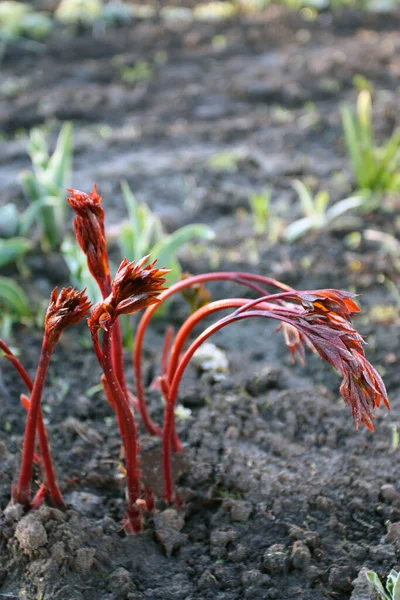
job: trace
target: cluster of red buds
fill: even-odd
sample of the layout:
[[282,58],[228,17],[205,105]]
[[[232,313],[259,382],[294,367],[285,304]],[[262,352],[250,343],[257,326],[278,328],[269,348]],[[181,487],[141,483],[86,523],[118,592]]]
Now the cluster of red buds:
[[[346,404],[350,407],[357,429],[361,422],[373,431],[373,411],[382,402],[389,408],[385,386],[379,374],[365,357],[363,340],[352,324],[352,317],[360,310],[354,300],[355,295],[344,291],[331,289],[297,291],[276,280],[256,274],[236,272],[218,272],[185,277],[168,289],[164,288],[167,269],[156,267],[156,260],[148,264],[148,256],[136,263],[122,261],[113,281],[110,272],[101,199],[95,187],[90,195],[70,189],[69,203],[76,213],[74,221],[76,237],[87,258],[87,264],[101,291],[102,300],[93,306],[88,322],[95,352],[103,373],[101,379],[107,400],[115,412],[124,449],[125,467],[121,467],[126,477],[128,504],[124,525],[129,532],[140,532],[143,510],[153,510],[154,499],[150,489],[142,486],[138,457],[137,428],[132,407],[137,408],[148,432],[163,438],[164,497],[171,502],[175,501],[171,469],[171,452],[182,448],[175,426],[175,406],[182,377],[189,362],[200,345],[216,332],[226,326],[247,318],[266,318],[278,321],[291,355],[304,364],[306,347],[333,365],[343,378],[340,390]],[[37,507],[48,491],[56,505],[63,505],[61,493],[57,485],[41,410],[40,403],[51,355],[64,329],[79,322],[89,314],[90,305],[84,293],[69,288],[52,292],[45,320],[42,350],[34,382],[11,351],[1,340],[0,348],[18,371],[30,395],[21,398],[28,413],[25,434],[20,476],[13,494],[14,499],[28,507]],[[147,409],[142,371],[142,351],[145,332],[158,306],[176,293],[183,293],[190,303],[191,313],[176,334],[171,327],[167,328],[163,347],[159,383],[165,402],[165,414],[162,428],[152,421]],[[136,389],[136,398],[127,388],[124,371],[121,336],[118,319],[121,315],[133,313],[145,309],[136,331],[133,359]],[[204,283],[228,280],[251,289],[259,295],[256,299],[228,298],[212,302]],[[43,465],[45,481],[40,487],[34,499],[30,500],[30,487],[34,460]],[[189,339],[194,329],[204,318],[225,310],[232,311],[209,326],[188,345]],[[35,432],[38,432],[40,456],[35,454]]]

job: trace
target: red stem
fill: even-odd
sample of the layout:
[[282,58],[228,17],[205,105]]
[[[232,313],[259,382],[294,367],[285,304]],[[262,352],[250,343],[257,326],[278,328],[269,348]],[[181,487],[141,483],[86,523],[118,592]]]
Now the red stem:
[[124,368],[123,353],[122,336],[120,324],[118,319],[117,319],[112,329],[112,358],[114,370],[124,394],[128,399],[128,392]]
[[[128,393],[124,367],[123,354],[122,335],[119,321],[117,318],[112,328],[112,336],[111,345],[112,359],[114,370],[124,394],[128,399]],[[111,275],[108,273],[103,282],[97,281],[103,298],[104,299],[110,295],[112,291]],[[107,266],[109,271],[108,260],[108,256],[107,259]]]
[[166,376],[168,365],[168,359],[172,341],[174,334],[174,328],[170,325],[166,330],[164,338],[164,342],[163,346],[161,362],[161,374]]
[[[46,483],[51,497],[54,503],[59,506],[64,506],[63,498],[57,483],[55,472],[51,456],[46,428],[45,428],[41,406],[39,406],[37,421],[37,427],[39,442],[40,452],[45,473]],[[34,385],[29,375],[21,363],[4,342],[0,339],[0,349],[5,353],[5,357],[11,362],[16,369],[31,395]],[[28,410],[28,416],[31,404],[31,399]]]
[[127,402],[126,397],[114,370],[111,347],[111,335],[110,328],[104,332],[102,347],[103,361],[102,365],[109,391],[112,394],[122,433],[122,439],[124,444],[126,467],[126,474],[128,494],[128,508],[127,512],[129,529],[138,532],[141,530],[141,512],[137,502],[139,498],[140,490],[140,473],[138,468],[137,445],[137,434],[135,422],[131,411]]
[[30,484],[32,475],[35,440],[36,429],[40,410],[40,403],[53,348],[49,347],[47,340],[45,335],[43,342],[39,363],[36,373],[31,394],[29,410],[26,423],[23,447],[21,468],[17,487],[15,493],[15,498],[17,502],[28,507],[30,506]]
[[101,381],[105,395],[109,404],[116,414],[120,433],[121,435],[121,439],[124,440],[124,430],[122,422],[120,413],[115,402],[114,397],[108,384],[108,382],[104,374],[101,377]]
[[144,385],[142,373],[142,351],[144,336],[148,325],[154,313],[160,305],[168,298],[184,289],[193,285],[211,281],[229,280],[246,286],[259,292],[265,293],[256,283],[278,288],[290,292],[292,288],[274,279],[250,273],[232,272],[218,272],[202,274],[190,277],[177,282],[159,296],[159,302],[147,308],[142,317],[137,328],[133,353],[133,363],[136,385],[136,395],[138,400],[139,410],[144,424],[148,432],[153,435],[162,436],[161,430],[152,420],[148,412],[145,397]]

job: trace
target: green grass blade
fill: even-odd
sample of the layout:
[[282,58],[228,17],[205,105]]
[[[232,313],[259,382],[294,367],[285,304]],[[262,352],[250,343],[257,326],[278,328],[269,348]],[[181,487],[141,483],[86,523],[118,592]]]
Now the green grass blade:
[[29,302],[24,292],[19,285],[18,285],[9,278],[5,277],[0,277],[0,304],[6,307],[13,315],[20,317],[29,317],[31,314]]
[[364,172],[363,158],[360,149],[359,139],[360,139],[358,128],[355,117],[353,115],[349,107],[343,107],[341,112],[342,120],[342,126],[346,145],[353,171],[354,176],[358,186],[361,190],[368,186],[366,186],[366,178]]
[[214,231],[208,226],[200,224],[192,224],[183,227],[171,234],[165,237],[154,246],[151,251],[151,258],[153,259],[157,258],[159,267],[165,266],[169,268],[173,267],[177,260],[177,253],[185,244],[196,239],[200,240],[212,240],[215,236]]
[[[51,180],[58,189],[60,193],[60,197],[64,193],[65,189],[68,185],[68,180],[70,176],[72,166],[73,146],[73,124],[67,121],[62,127],[58,137],[55,149],[49,161],[47,170],[51,175]],[[63,205],[65,204],[64,199],[62,197]]]
[[376,572],[371,571],[367,571],[365,574],[368,580],[376,591],[377,591],[380,596],[382,600],[392,600],[389,595],[388,595],[384,589],[382,584]]
[[20,237],[15,237],[8,239],[0,239],[0,268],[1,268],[13,262],[18,258],[22,256],[31,249],[31,243],[27,239]]
[[[126,258],[129,260],[138,260],[142,257],[140,239],[140,223],[139,204],[130,187],[127,181],[121,181],[121,188],[124,201],[129,217],[129,225],[131,229],[131,237],[130,237],[132,246],[129,252],[129,258],[126,253]],[[125,244],[128,244],[128,237],[126,232]],[[124,251],[128,250],[127,245]]]
[[118,233],[118,245],[119,245],[122,257],[127,259],[130,263],[131,262],[137,259],[135,252],[135,248],[134,233],[131,223],[125,222],[120,227]]
[[284,238],[290,243],[294,242],[305,235],[308,231],[312,230],[314,226],[313,219],[310,217],[304,217],[292,223],[286,227],[284,234]]
[[11,238],[16,236],[19,234],[20,226],[20,216],[16,205],[12,203],[8,203],[1,207],[0,208],[0,238]]
[[325,215],[330,199],[329,193],[327,191],[323,190],[319,192],[318,192],[315,197],[314,202],[316,212],[319,216],[320,217],[324,215]]
[[316,208],[314,204],[314,201],[311,194],[309,189],[304,183],[299,180],[295,180],[293,183],[293,187],[297,193],[299,198],[303,214],[309,217],[314,217],[316,212]]
[[326,215],[327,217],[327,221],[330,222],[337,218],[341,216],[350,210],[358,208],[363,206],[364,202],[364,198],[355,196],[353,197],[346,198],[338,202],[329,208]]

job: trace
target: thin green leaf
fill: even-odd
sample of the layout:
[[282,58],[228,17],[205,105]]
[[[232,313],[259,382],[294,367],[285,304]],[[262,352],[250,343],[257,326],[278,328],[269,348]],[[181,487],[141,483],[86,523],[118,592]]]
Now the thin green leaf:
[[29,317],[31,313],[30,311],[29,302],[24,292],[19,285],[18,285],[9,278],[5,277],[0,277],[0,305],[4,306],[13,314],[19,317]]
[[[400,600],[400,573],[398,572],[394,569],[392,569],[389,574],[387,580],[386,586],[392,597],[392,600]],[[389,591],[389,587],[390,585],[390,589]]]
[[68,185],[68,179],[70,175],[72,164],[72,155],[73,151],[72,147],[73,129],[72,123],[66,122],[62,127],[57,140],[56,147],[49,161],[47,170],[51,174],[51,178],[54,184],[58,187],[60,191],[65,189]]
[[388,594],[386,592],[376,572],[371,571],[367,571],[365,574],[368,580],[379,594],[381,596],[382,600],[392,600]]
[[38,201],[45,190],[45,189],[39,182],[33,173],[29,171],[23,171],[20,175],[21,184],[23,189],[24,196],[32,203]]
[[303,214],[310,217],[314,216],[316,212],[316,208],[310,191],[304,183],[299,180],[295,180],[293,183],[293,187],[298,194]]
[[347,148],[350,158],[354,175],[359,187],[364,188],[364,177],[362,159],[359,144],[359,136],[355,119],[349,107],[345,106],[341,112],[343,129]]
[[130,262],[138,259],[135,252],[134,232],[132,227],[130,223],[126,222],[120,225],[118,233],[118,245],[119,245],[122,257],[126,258]]
[[171,234],[167,236],[152,248],[152,258],[157,258],[159,266],[166,266],[168,269],[172,263],[177,260],[177,253],[185,244],[196,239],[211,240],[215,237],[214,231],[208,226],[200,224],[192,224],[183,227]]
[[16,237],[9,239],[0,239],[0,268],[6,266],[25,254],[31,247],[31,243],[27,239],[20,237]]
[[0,238],[11,238],[17,236],[19,232],[19,224],[20,218],[18,210],[15,204],[9,203],[0,208]]
[[265,232],[267,228],[267,224],[270,208],[270,202],[271,192],[267,188],[263,193],[259,194],[253,194],[249,197],[249,201],[253,216],[254,230],[257,235],[261,235]]
[[[127,181],[122,181],[121,184],[122,195],[126,206],[129,218],[129,226],[131,230],[130,237],[131,249],[125,248],[125,253],[128,249],[128,254],[125,255],[128,260],[138,260],[142,257],[140,245],[140,220],[139,205]],[[125,244],[128,244],[128,230],[125,225]]]
[[350,210],[361,207],[364,202],[364,198],[355,196],[353,197],[346,198],[336,203],[327,210],[327,220],[330,222],[349,211]]
[[284,237],[287,241],[291,243],[304,236],[306,233],[314,228],[314,223],[312,217],[304,217],[294,222],[287,226],[285,230]]
[[325,215],[330,198],[329,194],[327,191],[323,190],[316,194],[314,201],[315,210],[319,217]]
[[39,199],[28,206],[25,210],[20,217],[20,226],[19,228],[20,234],[26,236],[29,230],[35,221],[35,220],[39,220],[42,208],[48,200],[47,198]]

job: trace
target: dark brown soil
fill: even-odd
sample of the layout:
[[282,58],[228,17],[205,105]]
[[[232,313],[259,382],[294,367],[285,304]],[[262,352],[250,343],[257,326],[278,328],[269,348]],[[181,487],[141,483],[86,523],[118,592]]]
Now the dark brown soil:
[[[399,323],[398,298],[384,282],[400,283],[397,260],[371,241],[352,251],[347,245],[344,232],[313,234],[293,245],[254,238],[247,198],[267,185],[273,186],[272,203],[288,223],[300,214],[291,184],[294,178],[307,179],[339,200],[353,189],[340,126],[340,104],[355,102],[354,75],[363,74],[375,85],[374,123],[380,140],[400,124],[398,81],[400,65],[399,13],[383,16],[352,12],[322,15],[313,23],[273,6],[264,13],[218,24],[166,24],[157,19],[106,32],[103,37],[54,35],[40,55],[9,46],[3,62],[0,104],[0,128],[5,135],[0,150],[1,201],[23,202],[17,174],[29,165],[25,137],[15,133],[36,124],[73,119],[76,128],[73,187],[89,190],[95,180],[104,197],[109,224],[116,224],[125,215],[118,182],[126,177],[139,197],[159,213],[169,231],[194,220],[211,224],[217,232],[215,246],[201,249],[197,257],[183,253],[183,266],[193,272],[218,268],[256,271],[278,278],[302,290],[328,286],[359,291],[364,312],[356,323],[369,342],[368,356],[384,375],[393,408],[377,412],[375,435],[363,429],[355,433],[351,417],[338,392],[340,380],[329,366],[310,356],[306,369],[291,365],[282,338],[260,322],[248,322],[225,330],[213,340],[228,353],[230,372],[219,384],[191,369],[182,388],[180,402],[193,411],[188,419],[177,422],[185,451],[175,464],[177,485],[186,502],[179,512],[159,502],[155,514],[147,518],[143,535],[126,537],[120,528],[125,504],[119,465],[120,442],[112,413],[101,393],[87,393],[99,380],[99,370],[85,328],[66,333],[55,354],[44,399],[44,408],[56,466],[69,509],[65,513],[46,506],[21,518],[18,507],[6,508],[19,466],[25,413],[18,400],[22,387],[8,364],[2,365],[0,507],[0,597],[33,600],[157,600],[372,599],[362,575],[353,590],[353,582],[363,567],[373,568],[383,576],[399,562],[400,543],[400,504],[399,455],[394,433],[400,426]],[[67,274],[57,257],[29,257],[34,275],[27,283],[32,297],[46,296],[54,284],[67,284]],[[143,476],[161,498],[160,446],[141,431]],[[399,205],[391,198],[380,211],[363,219],[362,228],[380,229],[398,237],[400,229]],[[157,372],[163,332],[168,321],[156,320],[145,340],[147,381]],[[41,342],[40,334],[17,328],[13,345],[20,348],[22,360],[33,375]],[[129,66],[139,59],[153,64],[153,78],[130,86],[121,79],[115,56]],[[211,156],[226,151],[239,153],[236,169],[216,172],[207,166]],[[170,308],[168,324],[180,325],[186,314],[185,304],[177,300]],[[160,423],[163,406],[157,392],[149,392],[150,413]],[[212,287],[215,297],[238,290],[227,284]],[[225,36],[226,48],[215,48],[215,35]],[[12,94],[4,82],[15,82]],[[389,316],[381,307],[394,306]]]

